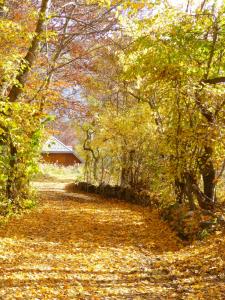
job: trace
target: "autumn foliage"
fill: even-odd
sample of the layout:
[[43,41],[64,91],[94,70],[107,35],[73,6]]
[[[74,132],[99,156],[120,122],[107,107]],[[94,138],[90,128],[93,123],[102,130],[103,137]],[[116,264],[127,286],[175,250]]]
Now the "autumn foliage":
[[[193,1],[80,0],[0,0],[0,259],[0,299],[119,299],[224,299],[225,292],[224,277],[224,241],[225,211],[224,206],[225,134],[225,6],[224,1],[209,0]],[[41,147],[46,135],[56,133],[64,135],[63,140],[69,145],[75,145],[83,160],[83,174],[77,177],[63,178],[64,183],[70,181],[66,188],[57,176],[33,176],[38,170]],[[32,186],[40,190],[35,197]]]
[[205,1],[201,6],[188,3],[187,7],[170,5],[165,1],[153,4],[146,1],[145,6],[137,6],[131,1],[125,1],[117,10],[123,34],[114,35],[114,44],[100,51],[101,55],[96,57],[95,69],[85,87],[86,94],[89,98],[89,116],[79,123],[82,129],[83,148],[86,153],[86,181],[97,184],[106,183],[139,189],[147,189],[159,198],[163,206],[173,203],[188,204],[190,210],[199,209],[213,210],[218,202],[223,201],[224,141],[224,70],[223,66],[224,56],[223,49],[224,33],[222,29],[224,22],[224,4],[217,4],[212,1]]
[[72,99],[75,87],[85,81],[85,72],[90,72],[92,65],[91,53],[97,46],[98,37],[104,36],[114,21],[110,14],[110,10],[98,7],[98,5],[80,1],[76,7],[69,1],[51,1],[47,0],[37,1],[26,0],[20,1],[12,1],[0,1],[0,154],[0,184],[1,213],[5,215],[23,209],[25,200],[32,201],[29,184],[33,175],[37,170],[37,165],[42,139],[43,128],[52,118],[67,114],[72,111],[79,111],[82,115],[82,106],[76,99]]

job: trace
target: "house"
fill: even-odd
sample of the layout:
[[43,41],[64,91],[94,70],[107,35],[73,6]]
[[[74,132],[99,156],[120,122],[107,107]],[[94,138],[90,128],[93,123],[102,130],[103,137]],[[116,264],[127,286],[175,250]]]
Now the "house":
[[44,145],[43,145],[41,154],[42,154],[43,161],[47,163],[54,164],[54,163],[65,166],[70,166],[76,164],[81,164],[82,162],[81,158],[76,154],[71,146],[67,146],[65,145],[55,137],[51,136]]

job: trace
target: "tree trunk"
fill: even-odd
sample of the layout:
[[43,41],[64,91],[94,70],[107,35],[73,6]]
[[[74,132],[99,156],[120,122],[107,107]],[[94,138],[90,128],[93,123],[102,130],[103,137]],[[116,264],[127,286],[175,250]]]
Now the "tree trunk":
[[13,186],[14,188],[14,176],[15,172],[16,158],[17,151],[15,146],[10,141],[9,150],[10,160],[9,167],[8,178],[6,184],[6,194],[7,198],[11,200],[13,203],[15,196],[15,192]]
[[134,155],[135,151],[134,150],[130,150],[128,153],[124,153],[123,156],[123,166],[121,172],[121,181],[120,185],[123,187],[128,185],[134,187],[134,176],[133,171]]
[[196,176],[191,172],[187,172],[185,175],[185,193],[187,197],[190,209],[193,210],[197,209],[196,208],[195,201],[194,202],[193,188],[193,184],[195,184],[196,180]]
[[128,181],[128,171],[126,167],[122,167],[121,173],[121,177],[120,186],[123,187],[127,185]]
[[[46,16],[47,8],[49,0],[42,0],[38,19],[36,27],[35,34],[27,53],[25,57],[21,63],[18,70],[18,74],[16,78],[17,84],[14,84],[11,89],[8,95],[9,101],[12,102],[16,102],[22,93],[25,84],[31,67],[32,67],[36,58],[36,56],[39,44],[39,39],[40,35],[42,32]],[[25,68],[24,65],[24,61],[25,63]]]
[[201,172],[203,180],[204,193],[206,205],[207,206],[212,209],[214,207],[215,201],[215,180],[216,174],[213,163],[212,159],[213,151],[212,147],[208,146],[205,146],[207,147],[204,147],[205,152],[201,159]]
[[175,179],[175,188],[177,200],[178,203],[184,203],[184,201],[188,201],[189,206],[191,210],[197,209],[196,208],[193,195],[193,184],[197,183],[196,182],[195,177],[192,173],[188,172],[185,172],[182,177],[182,179]]
[[181,204],[182,203],[184,202],[185,196],[185,183],[179,179],[177,178],[176,177],[174,183],[175,187],[175,191],[176,197],[177,202]]

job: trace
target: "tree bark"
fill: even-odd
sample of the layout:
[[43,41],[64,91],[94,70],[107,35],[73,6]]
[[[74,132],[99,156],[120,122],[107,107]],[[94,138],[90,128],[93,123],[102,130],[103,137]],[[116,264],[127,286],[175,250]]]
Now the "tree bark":
[[212,208],[214,207],[215,201],[215,184],[216,174],[212,159],[213,149],[209,146],[205,146],[204,149],[204,154],[201,159],[201,163],[200,161],[201,166],[200,167],[203,180],[204,188],[205,201],[208,206]]
[[9,152],[10,158],[9,167],[8,178],[6,184],[6,197],[12,201],[14,200],[15,192],[13,188],[14,182],[15,167],[16,163],[16,158],[17,150],[15,146],[13,145],[12,140],[9,145]]
[[42,0],[41,6],[39,14],[38,21],[36,27],[35,34],[31,43],[31,45],[25,57],[22,61],[18,69],[18,75],[16,76],[16,80],[17,84],[14,84],[11,89],[8,95],[9,101],[12,102],[16,102],[22,93],[25,84],[31,67],[32,67],[35,61],[38,48],[39,44],[39,39],[40,35],[42,32],[44,23],[46,18],[46,14],[49,0]]
[[[204,208],[205,209],[213,209],[215,204],[215,188],[216,174],[213,162],[213,147],[209,144],[210,145],[205,145],[203,149],[204,151],[203,155],[200,157],[199,162],[199,169],[202,176],[203,182],[203,193],[199,191],[195,190],[195,193],[197,197],[200,207]],[[212,127],[215,121],[216,116],[205,106],[202,103],[200,95],[196,91],[195,100],[196,104],[198,107],[201,113],[205,118],[210,128],[211,127]]]
[[185,183],[179,179],[177,177],[174,182],[175,188],[176,199],[179,204],[182,204],[184,202],[185,198]]
[[194,174],[190,172],[185,172],[183,175],[181,180],[179,179],[175,179],[175,188],[177,200],[178,203],[184,203],[184,201],[187,201],[189,206],[191,210],[195,210],[196,208],[193,195],[193,184],[196,184],[196,180]]

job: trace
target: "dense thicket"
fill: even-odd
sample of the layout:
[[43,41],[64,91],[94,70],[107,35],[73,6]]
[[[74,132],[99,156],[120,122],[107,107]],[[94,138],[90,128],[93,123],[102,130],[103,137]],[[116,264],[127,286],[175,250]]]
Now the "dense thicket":
[[84,139],[84,149],[87,153],[86,168],[86,176],[88,181],[101,183],[105,182],[150,190],[161,198],[163,205],[172,198],[181,203],[188,203],[192,210],[197,206],[212,210],[219,196],[216,191],[224,169],[224,123],[225,119],[224,108],[225,104],[224,73],[225,5],[216,1],[207,1],[191,4],[189,0],[186,6],[174,6],[165,1],[154,2],[146,1],[146,5],[123,1],[125,8],[121,5],[118,12],[123,30],[122,34],[113,36],[115,42],[113,47],[105,49],[97,59],[87,90],[90,114],[89,121],[83,125]]

